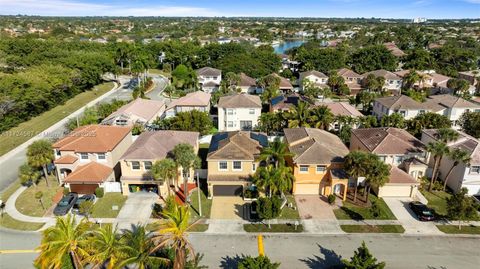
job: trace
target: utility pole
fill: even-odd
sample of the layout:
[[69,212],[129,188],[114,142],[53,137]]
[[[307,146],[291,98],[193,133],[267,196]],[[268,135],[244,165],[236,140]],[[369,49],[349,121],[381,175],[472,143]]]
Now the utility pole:
[[197,171],[196,175],[197,181],[197,185],[198,191],[197,189],[198,197],[199,213],[200,217],[202,217],[202,212],[201,197],[201,193],[200,195],[201,190],[199,178],[199,174]]

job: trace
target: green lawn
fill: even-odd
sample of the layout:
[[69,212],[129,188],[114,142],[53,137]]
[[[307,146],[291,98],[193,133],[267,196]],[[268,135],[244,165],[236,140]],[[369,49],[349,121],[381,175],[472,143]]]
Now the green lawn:
[[[97,218],[116,218],[120,210],[126,201],[127,197],[120,193],[105,193],[104,198],[98,198],[93,208],[92,217]],[[118,206],[118,210],[112,210],[112,206]]]
[[167,73],[162,70],[158,69],[149,69],[148,72],[150,74],[158,75],[162,75],[168,78],[171,77],[171,74]]
[[191,230],[188,231],[190,232],[204,232],[208,229],[209,225],[207,224],[195,224],[191,229]]
[[458,229],[458,225],[437,225],[437,228],[444,233],[449,234],[480,234],[480,226],[476,226],[470,225],[466,226],[466,225],[461,227],[461,229]]
[[1,218],[0,216],[0,226],[11,229],[27,231],[35,231],[39,229],[44,226],[45,223],[24,222],[16,220],[11,217],[6,213],[5,212]]
[[259,233],[257,232],[270,233],[298,233],[303,232],[303,227],[302,225],[298,225],[296,231],[295,229],[295,225],[287,224],[271,224],[271,228],[269,228],[267,224],[244,224],[244,229],[246,232]]
[[404,233],[404,228],[400,225],[340,225],[341,229],[345,232],[350,233]]
[[377,219],[394,220],[396,219],[394,215],[382,199],[370,194],[369,198],[371,202],[376,201],[378,206],[380,210],[380,213],[378,217],[374,217],[369,207],[363,207],[355,205],[347,201],[343,202],[343,206],[339,209],[335,209],[334,213],[337,219],[342,219],[340,220],[347,219],[359,220],[370,219]]
[[288,204],[292,203],[292,204],[294,208],[297,208],[295,200],[293,196],[294,195],[287,195],[287,200],[288,200],[287,204],[282,210],[282,212],[278,219],[300,219],[299,213],[297,209],[295,209],[288,207]]
[[450,197],[452,195],[444,191],[434,191],[430,192],[423,190],[421,192],[428,201],[428,207],[432,208],[439,217],[446,217],[447,213],[447,208],[446,210],[447,204],[446,199]]
[[16,180],[5,189],[1,194],[0,199],[4,202],[6,202],[11,195],[21,186],[21,184],[19,180]]
[[[194,190],[191,194],[190,196],[191,200],[190,213],[191,211],[191,218],[192,220],[196,220],[200,218],[198,210],[199,210],[198,203],[198,195],[197,190]],[[205,218],[210,218],[210,214],[212,202],[212,200],[207,198],[203,191],[201,193],[202,217]]]
[[[44,216],[48,209],[54,205],[53,199],[58,191],[63,191],[63,188],[58,186],[55,176],[49,176],[49,187],[47,187],[45,181],[42,177],[36,186],[31,186],[24,191],[20,195],[16,201],[15,205],[19,212],[29,216],[41,217]],[[35,198],[35,194],[40,190],[43,194],[42,202],[43,201],[44,208],[42,208],[41,203]]]
[[[107,92],[113,87],[113,82],[97,85],[94,90],[84,92],[77,95],[63,104],[55,107],[50,110],[45,112],[38,116],[34,117],[27,121],[22,123],[15,127],[0,135],[0,156],[6,153],[21,144],[25,142],[35,135],[43,131],[49,127],[82,107],[86,104]],[[14,135],[16,134],[22,134],[20,135]]]

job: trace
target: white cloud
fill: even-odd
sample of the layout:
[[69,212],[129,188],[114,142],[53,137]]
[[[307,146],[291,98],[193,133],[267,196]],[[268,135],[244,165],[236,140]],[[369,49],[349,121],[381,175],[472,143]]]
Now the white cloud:
[[220,16],[223,15],[214,10],[206,8],[186,6],[173,6],[161,5],[141,6],[133,4],[127,5],[118,5],[98,4],[67,0],[0,0],[0,14],[5,15],[25,14],[32,15],[59,16]]

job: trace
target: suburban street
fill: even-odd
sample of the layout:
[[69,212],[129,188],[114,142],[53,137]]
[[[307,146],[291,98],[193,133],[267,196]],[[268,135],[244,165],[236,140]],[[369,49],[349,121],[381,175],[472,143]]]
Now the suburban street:
[[[364,240],[372,253],[380,260],[386,262],[388,268],[411,268],[438,269],[442,268],[455,269],[476,268],[480,262],[480,251],[478,247],[478,238],[439,236],[409,236],[380,234],[372,235],[361,234],[355,235],[340,235],[282,234],[264,236],[265,252],[273,261],[281,262],[281,268],[331,268],[339,263],[341,258],[348,258],[352,256],[354,251]],[[220,235],[197,233],[189,235],[196,251],[200,253],[206,253],[201,262],[211,268],[235,268],[236,260],[243,255],[257,255],[257,239],[255,235]],[[40,239],[39,233],[20,232],[1,229],[0,234],[0,269],[33,268],[32,263],[37,254],[30,251],[39,245]],[[5,250],[17,250],[9,253],[4,253]]]

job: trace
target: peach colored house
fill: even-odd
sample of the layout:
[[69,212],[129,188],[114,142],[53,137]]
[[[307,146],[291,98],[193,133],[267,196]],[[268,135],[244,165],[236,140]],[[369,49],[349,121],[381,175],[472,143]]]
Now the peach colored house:
[[53,144],[55,158],[54,162],[59,182],[70,188],[71,192],[86,193],[93,193],[97,187],[101,186],[106,182],[114,182],[120,175],[120,169],[118,165],[118,161],[120,157],[132,143],[132,138],[130,128],[104,125],[90,125],[79,127],[65,137]]
[[[191,145],[194,149],[195,153],[198,153],[199,146],[198,139],[200,133],[196,132],[176,131],[165,130],[161,131],[155,131],[143,132],[127,150],[120,159],[120,163],[122,174],[120,181],[122,185],[123,194],[127,195],[133,192],[142,191],[151,191],[164,196],[168,193],[168,188],[173,186],[167,186],[166,181],[153,178],[151,171],[152,165],[157,161],[167,158],[173,158],[172,151],[176,145],[184,143]],[[181,172],[181,167],[179,167],[176,179],[171,183],[176,190],[182,184],[184,178]],[[194,182],[194,173],[192,169],[187,176],[189,182]]]
[[333,194],[340,196],[344,201],[346,198],[348,183],[348,178],[343,168],[344,157],[349,153],[348,149],[337,136],[324,130],[311,128],[293,128],[289,129],[284,129],[285,137],[289,150],[294,156],[287,159],[288,165],[292,167],[295,180],[293,187],[293,194],[297,194],[322,195],[326,196]]

